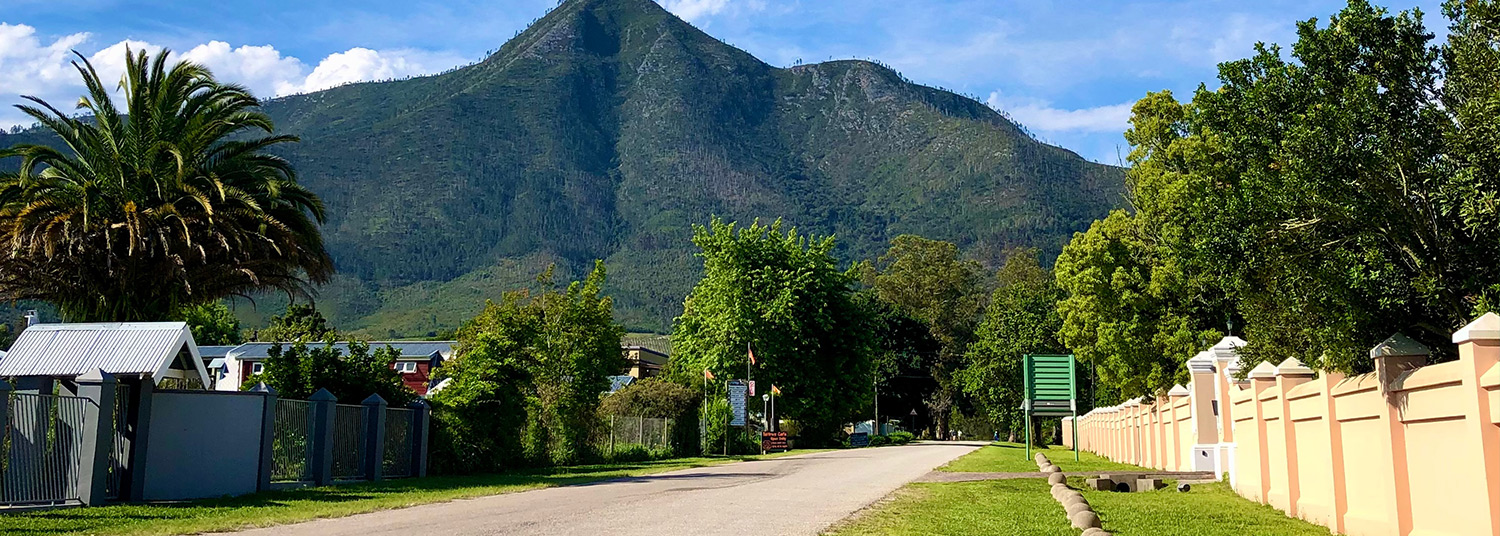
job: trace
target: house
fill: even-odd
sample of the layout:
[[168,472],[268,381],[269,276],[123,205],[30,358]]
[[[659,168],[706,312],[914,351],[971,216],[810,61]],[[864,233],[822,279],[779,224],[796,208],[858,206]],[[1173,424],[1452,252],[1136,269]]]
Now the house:
[[182,322],[143,322],[139,323],[99,323],[33,324],[20,334],[0,364],[0,377],[17,379],[19,389],[49,389],[52,381],[63,381],[65,387],[80,375],[101,370],[123,381],[150,381],[159,388],[203,389],[212,383],[188,326]]
[[[370,341],[371,351],[388,346],[398,351],[400,355],[390,366],[400,373],[404,384],[420,395],[426,396],[430,383],[432,370],[451,357],[457,341]],[[263,372],[265,360],[269,357],[270,349],[278,344],[287,349],[292,343],[265,342],[252,342],[235,347],[227,352],[221,364],[223,374],[215,383],[218,390],[236,390],[253,375]],[[338,342],[333,345],[344,354],[348,352],[348,342]],[[306,343],[309,348],[322,348],[326,343]]]
[[623,346],[622,350],[628,363],[624,375],[637,379],[643,379],[658,376],[667,362],[669,356],[665,353],[642,346]]
[[211,389],[217,389],[217,383],[227,376],[228,370],[226,360],[228,353],[238,346],[199,346],[200,354],[206,363],[206,369],[210,382],[208,386]]

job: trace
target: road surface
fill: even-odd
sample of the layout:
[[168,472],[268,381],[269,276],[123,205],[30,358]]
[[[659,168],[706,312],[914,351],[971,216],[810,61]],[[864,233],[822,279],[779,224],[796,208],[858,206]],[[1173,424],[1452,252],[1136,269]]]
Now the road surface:
[[685,470],[595,483],[521,492],[245,531],[237,535],[345,536],[598,535],[634,536],[767,535],[814,535],[858,510],[949,461],[982,446],[984,442],[943,442],[827,452]]

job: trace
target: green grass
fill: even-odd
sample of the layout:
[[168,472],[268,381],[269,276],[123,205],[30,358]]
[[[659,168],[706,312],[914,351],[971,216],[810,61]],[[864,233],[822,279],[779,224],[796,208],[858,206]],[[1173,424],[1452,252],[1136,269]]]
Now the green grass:
[[[939,470],[953,472],[1036,472],[1037,468],[1035,461],[1027,456],[1024,444],[997,442],[962,457],[940,468]],[[1042,452],[1065,472],[1150,471],[1148,469],[1133,465],[1114,462],[1088,452],[1081,452],[1079,461],[1074,461],[1074,451],[1058,446],[1043,450],[1033,449],[1032,456],[1037,452]]]
[[170,535],[232,530],[346,516],[387,509],[625,477],[640,476],[667,471],[818,452],[814,450],[800,450],[786,453],[723,458],[690,458],[634,463],[569,467],[489,475],[433,477],[261,493],[238,497],[165,504],[134,504],[87,508],[62,509],[11,515],[0,515],[0,535],[75,534],[106,535]]
[[911,484],[897,491],[893,498],[824,533],[835,536],[876,535],[899,536],[924,536],[993,534],[1011,536],[1076,536],[1079,531],[1072,529],[1061,506],[1049,496],[1047,483],[1041,479],[1014,479],[1008,480],[934,484],[926,483]]
[[[1235,536],[1252,534],[1258,536],[1328,536],[1329,529],[1289,517],[1272,507],[1256,503],[1235,494],[1226,483],[1193,484],[1190,493],[1179,493],[1172,487],[1152,492],[1132,493],[1098,492],[1083,488],[1082,493],[1102,519],[1104,529],[1118,536],[1170,536],[1174,535],[1213,536]],[[1082,489],[1083,479],[1070,479],[1070,485]]]

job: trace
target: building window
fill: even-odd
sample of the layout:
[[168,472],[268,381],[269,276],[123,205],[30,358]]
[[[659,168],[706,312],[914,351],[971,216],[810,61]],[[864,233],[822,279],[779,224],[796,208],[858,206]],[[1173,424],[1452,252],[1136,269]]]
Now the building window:
[[264,369],[264,363],[257,362],[252,364],[251,369],[251,374],[261,374]]
[[398,362],[393,365],[393,367],[397,372],[408,374],[417,372],[417,362]]

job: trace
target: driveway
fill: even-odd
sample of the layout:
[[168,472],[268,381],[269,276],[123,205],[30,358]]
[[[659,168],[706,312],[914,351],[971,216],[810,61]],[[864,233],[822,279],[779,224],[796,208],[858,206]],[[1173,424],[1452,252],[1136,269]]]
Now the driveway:
[[241,532],[246,535],[338,536],[601,535],[633,536],[768,535],[813,535],[946,462],[983,446],[985,442],[929,442],[903,446],[834,451],[662,473],[654,475],[477,498]]

